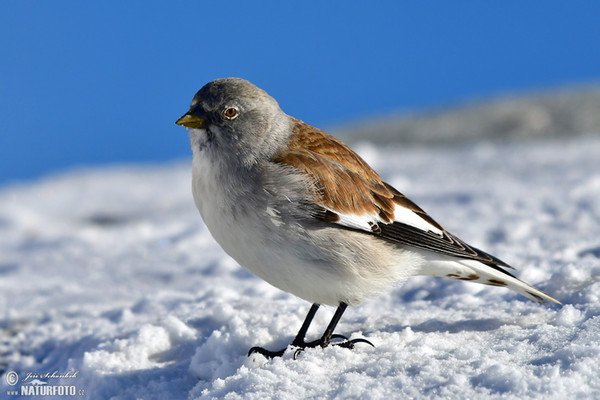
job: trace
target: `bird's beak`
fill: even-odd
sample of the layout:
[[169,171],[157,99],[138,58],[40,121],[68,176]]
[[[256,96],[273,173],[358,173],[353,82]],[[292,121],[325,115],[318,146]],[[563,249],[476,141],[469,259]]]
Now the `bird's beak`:
[[208,126],[206,119],[201,117],[194,114],[192,110],[190,110],[176,121],[175,124],[183,126],[187,128],[204,129]]

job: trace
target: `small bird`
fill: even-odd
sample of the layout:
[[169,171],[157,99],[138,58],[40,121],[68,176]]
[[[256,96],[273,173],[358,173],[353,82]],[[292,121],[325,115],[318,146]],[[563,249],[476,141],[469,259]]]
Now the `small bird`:
[[[392,288],[414,275],[438,276],[509,288],[536,302],[560,302],[542,291],[520,280],[506,270],[512,268],[501,260],[469,245],[447,231],[416,204],[383,180],[367,163],[345,144],[326,133],[283,112],[275,99],[254,84],[239,78],[223,78],[208,83],[195,94],[189,110],[175,123],[188,128],[193,155],[192,186],[194,201],[210,233],[225,251],[240,264],[275,287],[313,303],[300,330],[291,344],[298,352],[304,349],[332,344],[351,349],[358,342],[373,344],[362,338],[350,340],[333,332],[347,306],[355,306]],[[315,314],[321,304],[337,306],[335,314],[321,338],[306,342],[306,333]],[[286,349],[271,351],[254,346],[247,354],[259,353],[269,358],[283,355]]]

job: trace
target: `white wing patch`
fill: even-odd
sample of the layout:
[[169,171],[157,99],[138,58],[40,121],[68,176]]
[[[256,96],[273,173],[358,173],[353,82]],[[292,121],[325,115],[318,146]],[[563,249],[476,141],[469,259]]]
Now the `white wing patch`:
[[[359,229],[371,232],[374,224],[386,224],[377,214],[365,214],[361,215],[342,213],[329,209],[328,210],[334,213],[340,218],[335,222],[341,225],[356,229]],[[415,227],[426,232],[429,231],[433,232],[443,237],[443,231],[421,218],[417,213],[396,204],[394,212],[394,222],[401,223]]]
[[362,216],[351,214],[343,214],[332,210],[328,210],[339,216],[340,219],[335,223],[352,228],[359,229],[371,232],[371,227],[377,220],[376,216],[370,214],[360,215]]
[[430,231],[435,233],[443,237],[443,232],[438,228],[434,226],[422,218],[416,213],[406,208],[396,204],[394,212],[395,222],[403,223],[420,229],[424,231]]

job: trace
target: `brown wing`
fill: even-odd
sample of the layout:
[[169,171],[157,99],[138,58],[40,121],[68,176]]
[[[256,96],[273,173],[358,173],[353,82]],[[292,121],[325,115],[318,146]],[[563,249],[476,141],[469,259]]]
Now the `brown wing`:
[[[498,269],[498,265],[513,268],[497,258],[471,246],[452,235],[413,202],[384,181],[368,164],[346,145],[330,135],[299,120],[295,120],[295,129],[287,147],[273,158],[273,161],[294,167],[304,172],[313,179],[315,203],[322,207],[320,219],[327,222],[340,222],[340,214],[360,216],[367,215],[377,215],[381,221],[369,221],[370,229],[358,229],[355,225],[345,226],[351,229],[373,234],[392,242],[401,243],[443,254],[479,261]],[[413,212],[441,233],[424,230],[397,219],[394,214],[396,204]]]
[[295,127],[293,135],[286,149],[274,157],[274,161],[295,167],[305,172],[314,180],[316,202],[328,209],[343,213],[361,215],[367,214],[378,215],[381,221],[389,223],[395,220],[394,211],[396,203],[414,212],[430,224],[441,230],[441,226],[425,213],[421,208],[385,182],[381,178],[367,163],[345,144],[328,134],[299,120],[295,120]]

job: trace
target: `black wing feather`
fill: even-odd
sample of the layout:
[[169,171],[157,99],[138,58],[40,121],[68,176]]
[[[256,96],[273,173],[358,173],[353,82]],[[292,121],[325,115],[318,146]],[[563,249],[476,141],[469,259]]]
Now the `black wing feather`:
[[[468,259],[479,261],[492,267],[496,267],[500,266],[513,269],[511,266],[499,259],[487,253],[469,245],[446,231],[443,231],[443,236],[433,232],[424,230],[399,222],[394,222],[389,224],[379,223],[372,233],[385,239],[393,242],[405,244],[432,251],[438,253]],[[504,272],[504,270],[496,268]]]
[[387,223],[373,223],[370,231],[349,227],[336,223],[339,218],[335,213],[319,206],[312,205],[311,215],[315,218],[339,229],[345,229],[367,234],[374,235],[391,242],[403,244],[431,251],[437,253],[481,262],[497,270],[514,277],[514,276],[501,267],[515,269],[503,261],[483,251],[471,246],[448,232],[444,230],[442,236],[431,231],[426,231],[410,225],[399,222]]

